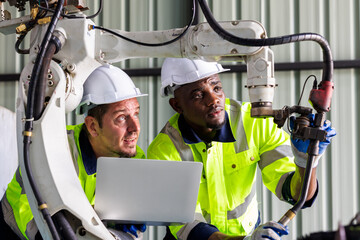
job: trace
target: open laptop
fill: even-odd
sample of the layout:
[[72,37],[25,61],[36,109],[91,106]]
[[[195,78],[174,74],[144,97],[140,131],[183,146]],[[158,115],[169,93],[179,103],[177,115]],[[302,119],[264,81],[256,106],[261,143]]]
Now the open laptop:
[[147,225],[173,225],[185,223],[193,221],[202,170],[202,163],[196,162],[186,162],[140,159],[104,157],[99,157],[97,163],[97,178],[95,203],[94,208],[101,220],[119,223],[143,223]]

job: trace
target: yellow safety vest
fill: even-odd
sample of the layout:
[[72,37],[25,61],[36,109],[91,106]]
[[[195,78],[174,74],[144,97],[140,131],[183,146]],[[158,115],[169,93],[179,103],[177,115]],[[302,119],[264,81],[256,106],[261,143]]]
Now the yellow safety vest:
[[[34,239],[38,230],[35,223],[27,197],[25,193],[21,175],[21,169],[18,168],[12,180],[9,184],[5,194],[1,202],[1,206],[3,210],[5,220],[9,225],[19,236],[23,235],[25,239]],[[93,205],[95,199],[96,173],[88,175],[85,169],[81,153],[79,140],[80,134],[83,124],[78,124],[80,125],[67,126],[68,138],[70,148],[76,170],[82,187],[90,203]],[[145,158],[145,154],[141,148],[137,146],[137,155],[133,158]]]
[[204,142],[189,144],[185,143],[179,129],[178,121],[180,114],[176,114],[170,119],[148,148],[147,155],[148,159],[157,159],[179,161],[194,161],[203,163],[203,174],[201,179],[195,218],[195,222],[180,226],[171,226],[170,229],[173,235],[179,239],[187,239],[190,232],[200,221],[214,225],[223,233],[234,236],[246,235],[252,231],[258,219],[258,203],[256,197],[256,167],[260,168],[263,181],[267,188],[283,201],[282,187],[286,179],[295,169],[288,134],[276,126],[271,118],[252,118],[250,114],[251,104],[246,102],[242,104],[234,100],[226,99],[225,109],[229,117],[229,121],[232,133],[236,142],[211,142],[211,146],[207,146]]

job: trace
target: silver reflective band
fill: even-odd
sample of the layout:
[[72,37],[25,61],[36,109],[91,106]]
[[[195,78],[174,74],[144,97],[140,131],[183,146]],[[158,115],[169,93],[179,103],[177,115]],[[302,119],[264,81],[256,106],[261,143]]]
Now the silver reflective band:
[[267,166],[280,159],[287,157],[293,157],[291,146],[287,145],[281,145],[272,150],[264,153],[260,156],[259,166],[261,170],[262,170]]
[[[245,131],[243,124],[241,111],[238,111],[238,109],[241,109],[242,105],[243,104],[239,101],[235,101],[237,100],[230,99],[230,118],[232,122],[236,122],[237,124],[236,132],[236,136],[246,136]],[[238,153],[242,152],[249,149],[246,137],[239,137],[234,144],[235,152]]]
[[292,174],[294,172],[289,172],[284,174],[283,174],[280,179],[276,187],[275,194],[276,192],[276,195],[280,200],[285,201],[282,195],[282,189],[285,182],[288,176]]
[[171,125],[168,121],[161,131],[161,133],[168,135],[180,155],[182,161],[190,161],[194,162],[194,157],[192,152],[189,146],[185,144],[182,137],[178,131],[173,127]]
[[191,231],[194,227],[200,223],[200,222],[196,220],[191,223],[188,223],[183,226],[177,233],[176,236],[177,234],[178,239],[182,240],[186,240],[188,237]]
[[227,220],[236,219],[242,216],[246,211],[248,207],[252,201],[253,199],[256,195],[256,184],[253,184],[250,194],[246,197],[244,202],[235,208],[234,210],[230,211],[227,212]]

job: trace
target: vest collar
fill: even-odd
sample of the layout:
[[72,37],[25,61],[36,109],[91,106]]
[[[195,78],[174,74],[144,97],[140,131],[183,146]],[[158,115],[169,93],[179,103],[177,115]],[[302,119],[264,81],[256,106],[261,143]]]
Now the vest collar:
[[80,133],[79,140],[80,147],[81,151],[83,164],[87,174],[90,175],[96,173],[97,169],[97,159],[90,143],[85,130],[82,129]]
[[[193,144],[198,143],[203,141],[195,132],[186,122],[183,115],[181,113],[178,120],[179,131],[180,130],[182,136],[185,143],[189,144]],[[234,142],[236,141],[232,133],[229,121],[228,113],[226,111],[225,114],[225,123],[221,128],[217,130],[215,136],[212,141],[223,142]]]

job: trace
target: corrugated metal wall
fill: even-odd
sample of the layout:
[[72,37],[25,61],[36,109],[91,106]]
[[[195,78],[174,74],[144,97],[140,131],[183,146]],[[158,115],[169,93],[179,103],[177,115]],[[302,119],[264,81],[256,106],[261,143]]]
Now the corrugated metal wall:
[[[359,190],[359,163],[358,136],[360,132],[358,126],[360,114],[358,91],[359,87],[359,69],[335,69],[334,74],[335,90],[332,103],[332,111],[326,115],[332,122],[338,133],[322,160],[317,170],[320,189],[317,201],[312,208],[301,211],[289,225],[291,234],[283,239],[293,239],[312,232],[337,229],[338,223],[347,224],[359,210],[360,201]],[[302,32],[314,32],[323,35],[330,43],[334,60],[351,60],[360,58],[359,1],[355,0],[250,0],[213,0],[208,2],[217,20],[251,19],[261,22],[267,30],[268,36],[273,37]],[[177,0],[106,0],[102,14],[95,20],[96,24],[109,28],[131,31],[162,30],[181,27],[187,24],[190,14],[191,0]],[[168,104],[168,99],[161,98],[159,94],[160,79],[156,77],[137,77],[133,79],[141,91],[149,93],[149,98],[140,98],[142,131],[139,144],[145,150],[167,120],[173,113]],[[308,75],[313,74],[320,78],[321,70],[306,71],[284,71],[274,72],[278,85],[274,102],[275,108],[280,108],[285,105],[296,105],[302,86]],[[304,42],[273,47],[276,62],[322,61],[321,49],[316,43]],[[19,73],[26,62],[26,58],[15,53],[14,49],[15,35],[7,36],[0,35],[0,73]],[[281,202],[258,183],[258,194],[263,221],[278,220],[289,209],[289,205]],[[233,73],[221,75],[227,96],[245,101],[249,99],[245,87],[246,74]],[[0,82],[0,105],[15,110],[16,82]],[[115,64],[123,68],[147,68],[160,67],[163,59],[136,59]],[[164,228],[151,227],[146,234],[146,239],[162,239]],[[82,119],[70,113],[67,118],[69,123],[80,122]],[[91,13],[96,11],[99,2],[88,1]],[[307,98],[311,84],[307,85],[302,104],[308,107]],[[200,22],[204,21],[202,14],[200,14]]]

